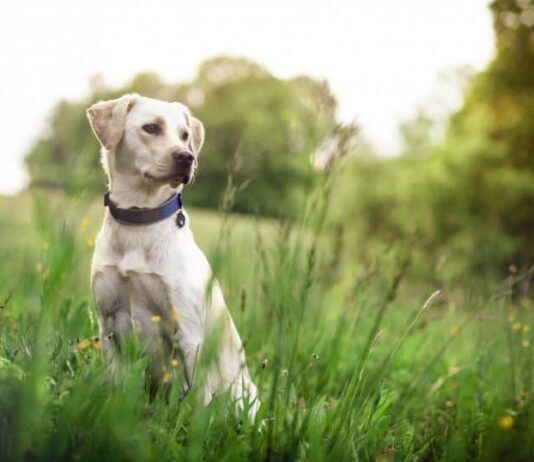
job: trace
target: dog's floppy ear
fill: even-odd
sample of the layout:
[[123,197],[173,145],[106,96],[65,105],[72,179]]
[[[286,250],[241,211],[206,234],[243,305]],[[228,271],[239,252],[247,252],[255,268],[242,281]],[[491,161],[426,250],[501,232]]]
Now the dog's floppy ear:
[[204,142],[205,131],[202,123],[196,118],[191,116],[191,128],[192,132],[191,137],[191,143],[194,153],[198,155],[201,149]]
[[117,99],[97,102],[87,110],[87,115],[89,119],[91,127],[95,135],[103,147],[108,150],[112,150],[116,148],[122,138],[124,130],[126,117],[129,111],[139,97],[138,93],[127,94]]

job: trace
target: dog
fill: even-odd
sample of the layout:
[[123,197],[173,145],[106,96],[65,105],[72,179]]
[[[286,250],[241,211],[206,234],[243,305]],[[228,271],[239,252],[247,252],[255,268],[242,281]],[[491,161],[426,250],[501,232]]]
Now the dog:
[[224,300],[220,285],[213,277],[211,268],[205,256],[196,243],[189,225],[189,217],[181,207],[181,190],[193,180],[204,138],[204,126],[182,103],[162,101],[134,94],[127,94],[117,99],[101,101],[88,108],[87,115],[94,134],[101,145],[102,163],[109,180],[109,189],[105,200],[106,210],[102,226],[96,238],[91,270],[91,288],[99,320],[100,336],[105,357],[113,359],[120,349],[121,339],[133,331],[146,342],[152,376],[161,378],[175,377],[178,361],[184,365],[184,391],[188,391],[192,384],[202,347],[210,337],[217,334],[218,348],[201,386],[203,403],[208,404],[214,395],[229,390],[240,410],[248,403],[249,418],[253,421],[259,406],[257,391],[245,363],[244,347]]

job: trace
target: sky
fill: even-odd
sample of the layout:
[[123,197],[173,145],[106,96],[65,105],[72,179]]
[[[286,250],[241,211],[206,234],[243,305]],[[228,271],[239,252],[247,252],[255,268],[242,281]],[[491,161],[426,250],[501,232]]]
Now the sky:
[[90,77],[100,74],[109,85],[118,86],[128,82],[136,72],[154,71],[170,82],[191,80],[202,60],[221,54],[247,57],[260,63],[282,79],[304,74],[328,81],[339,103],[340,121],[358,121],[366,137],[385,155],[394,155],[401,148],[397,125],[413,116],[420,106],[430,106],[440,116],[457,108],[461,102],[461,91],[452,78],[443,78],[464,67],[476,72],[487,65],[495,51],[488,0],[226,0],[196,0],[192,1],[172,0],[99,0],[83,1],[61,0],[22,0],[0,3],[0,123],[3,130],[0,175],[0,193],[13,193],[23,188],[27,181],[23,158],[37,137],[46,130],[48,114],[60,98],[76,99],[87,96]]

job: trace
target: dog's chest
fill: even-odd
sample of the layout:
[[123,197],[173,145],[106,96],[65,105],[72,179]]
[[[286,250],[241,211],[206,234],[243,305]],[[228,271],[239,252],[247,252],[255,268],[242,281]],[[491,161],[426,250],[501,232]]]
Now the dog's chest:
[[151,312],[179,307],[197,305],[201,302],[205,288],[210,276],[210,268],[203,254],[197,246],[189,228],[177,229],[173,223],[160,223],[148,230],[137,228],[115,228],[105,223],[97,240],[93,262],[93,273],[112,271],[118,274],[119,286],[116,290],[127,295],[132,310],[136,312],[136,307],[147,309]]

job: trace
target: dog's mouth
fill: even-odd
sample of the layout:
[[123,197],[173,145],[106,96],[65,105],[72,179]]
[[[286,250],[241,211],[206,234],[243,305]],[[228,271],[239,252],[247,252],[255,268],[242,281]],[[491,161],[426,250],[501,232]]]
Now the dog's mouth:
[[190,184],[193,178],[193,174],[192,170],[187,172],[181,171],[177,171],[169,173],[171,174],[160,176],[153,175],[148,172],[143,173],[145,178],[152,182],[161,183],[168,183],[174,188],[178,187],[181,184],[186,185]]

